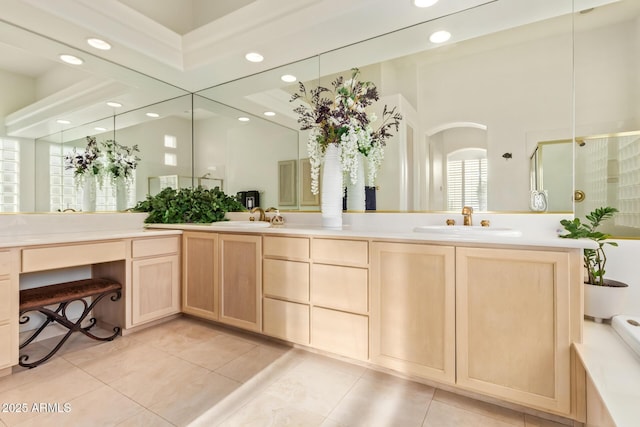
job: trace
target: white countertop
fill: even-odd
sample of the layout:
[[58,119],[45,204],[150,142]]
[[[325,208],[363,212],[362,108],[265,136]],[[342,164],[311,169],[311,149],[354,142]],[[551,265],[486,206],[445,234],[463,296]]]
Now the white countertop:
[[146,224],[147,229],[173,229],[197,231],[247,233],[255,234],[310,235],[329,237],[348,237],[372,239],[389,239],[412,240],[419,242],[441,243],[450,244],[461,243],[466,244],[532,246],[540,247],[579,248],[592,247],[593,242],[586,240],[565,239],[554,236],[525,235],[516,237],[490,235],[486,236],[465,236],[414,232],[412,227],[404,231],[391,231],[346,225],[339,229],[324,228],[317,225],[295,224],[287,224],[265,228],[232,227],[227,221],[223,226],[217,223],[207,224]]
[[57,244],[81,242],[130,238],[159,236],[173,234],[181,234],[182,230],[165,230],[155,229],[138,228],[134,229],[110,230],[56,233],[45,233],[26,235],[0,236],[0,248],[21,247],[38,245]]
[[585,321],[583,343],[575,345],[577,353],[600,395],[612,418],[618,427],[637,427],[640,422],[640,359],[625,342],[621,339],[609,324],[599,324],[592,321]]

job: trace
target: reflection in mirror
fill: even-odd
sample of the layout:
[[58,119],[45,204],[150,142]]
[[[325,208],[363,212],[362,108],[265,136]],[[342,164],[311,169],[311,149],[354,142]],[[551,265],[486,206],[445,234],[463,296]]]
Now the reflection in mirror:
[[35,208],[39,212],[71,211],[86,211],[87,207],[83,205],[85,191],[74,177],[74,170],[66,167],[65,156],[74,152],[81,153],[87,148],[87,136],[95,137],[102,154],[100,162],[107,165],[105,142],[115,140],[119,145],[132,149],[135,145],[139,151],[132,154],[138,157],[130,184],[125,188],[126,200],[118,206],[116,189],[117,183],[106,170],[101,173],[96,195],[95,211],[111,211],[128,209],[150,194],[162,188],[158,182],[162,177],[164,186],[193,186],[191,162],[192,155],[191,132],[191,94],[180,97],[67,130],[37,140],[35,145],[36,175]]
[[[278,112],[279,121],[292,129],[299,129],[291,112],[294,106],[286,102],[297,89],[297,84],[286,85],[279,79],[282,74],[294,75],[308,87],[328,86],[337,75],[348,76],[352,67],[361,69],[361,78],[375,83],[380,93],[379,110],[385,105],[398,107],[404,118],[399,132],[387,144],[384,162],[377,181],[377,210],[404,211],[449,209],[448,196],[446,158],[431,157],[432,152],[450,153],[462,144],[486,150],[486,183],[481,177],[473,193],[487,192],[485,209],[495,211],[529,211],[528,143],[534,145],[540,140],[569,138],[572,134],[572,0],[536,2],[516,0],[507,2],[493,2],[343,48],[321,54],[315,68],[310,60],[301,65],[312,65],[296,74],[293,64],[203,91],[205,97],[259,116],[266,110]],[[453,136],[443,143],[439,130],[456,127],[460,123],[470,123],[484,131],[478,142],[470,143]],[[452,33],[452,39],[442,46],[428,42],[429,33],[444,28]],[[306,133],[300,132],[300,159],[306,158]],[[504,17],[496,28],[495,15]],[[511,158],[501,157],[506,152],[513,153]],[[248,164],[249,169],[260,166]]]
[[[573,148],[568,139],[558,141],[540,141],[530,159],[531,189],[531,198],[532,210],[536,205],[549,212],[571,212],[573,208]],[[544,197],[543,202],[536,202],[536,197]],[[539,196],[540,192],[544,196]]]
[[298,144],[298,132],[287,127],[253,114],[248,113],[198,95],[194,95],[194,174],[200,179],[218,180],[223,182],[223,191],[230,195],[239,195],[247,208],[258,206],[265,208],[274,207],[285,209],[297,209],[300,200],[297,187],[299,165]]
[[[572,197],[575,204],[575,216],[582,218],[597,208],[608,206],[615,207],[619,211],[612,220],[600,225],[603,232],[619,237],[637,237],[640,233],[640,150],[640,131],[618,133],[577,137],[574,144],[571,140],[551,141],[539,143],[532,164],[537,165],[534,174],[537,178],[538,190],[544,189],[549,195],[549,206],[553,205],[555,199],[562,195],[562,207],[567,208]],[[571,186],[572,178],[568,167],[571,157],[575,152],[575,189]]]

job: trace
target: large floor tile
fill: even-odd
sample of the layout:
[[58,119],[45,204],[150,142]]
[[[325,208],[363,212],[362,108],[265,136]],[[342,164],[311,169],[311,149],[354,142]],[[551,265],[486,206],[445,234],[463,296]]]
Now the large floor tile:
[[9,390],[35,382],[46,382],[51,378],[59,375],[67,370],[72,369],[73,365],[63,358],[51,358],[49,361],[33,369],[28,369],[17,366],[13,368],[13,373],[9,375],[0,378],[0,395]]
[[434,396],[434,400],[481,415],[493,418],[518,426],[523,426],[524,422],[524,418],[522,413],[513,410],[452,393],[438,389]]
[[435,400],[432,401],[428,411],[427,416],[423,425],[425,427],[511,427],[513,424],[496,419],[453,406]]
[[131,339],[127,340],[123,339],[119,344],[113,344],[112,346],[102,345],[70,353],[64,356],[65,359],[104,382],[109,384],[119,379],[136,373],[153,365],[172,360],[173,356],[158,349],[152,345],[139,342]]
[[221,333],[218,329],[199,321],[187,318],[179,318],[174,320],[157,325],[129,335],[132,339],[153,345],[169,353],[175,354],[201,342],[213,338]]
[[206,376],[210,372],[203,368],[185,361],[174,356],[170,356],[158,361],[150,360],[147,366],[118,379],[110,384],[114,389],[122,393],[146,408],[158,403],[181,399],[181,390],[188,388],[191,383],[196,382]]
[[369,373],[362,376],[349,392],[329,415],[329,419],[348,426],[384,427],[389,426],[421,426],[433,395],[434,389],[428,386],[379,373]]
[[83,426],[102,426],[115,425],[141,412],[144,408],[107,386],[103,386],[95,390],[77,397],[61,407],[59,412],[41,413],[26,421],[16,425],[19,427],[36,427]]
[[[52,375],[44,381],[35,381],[0,393],[0,402],[17,402],[26,403],[28,408],[32,408],[34,404],[38,405],[43,404],[63,404],[83,395],[87,394],[103,386],[103,383],[97,380],[83,371],[75,367],[59,371],[58,375]],[[28,413],[8,413],[2,414],[2,420],[8,425],[12,426],[25,421],[39,414],[30,410]],[[34,372],[40,368],[34,368]]]
[[276,361],[286,353],[287,348],[278,348],[271,346],[257,345],[246,353],[234,359],[217,369],[216,372],[227,377],[243,383],[262,371]]
[[245,406],[230,417],[218,424],[211,424],[223,427],[237,427],[241,426],[262,427],[289,427],[287,426],[309,427],[320,426],[325,418],[314,412],[308,411],[298,406],[276,396],[270,395],[262,395],[251,401]]
[[202,414],[232,393],[236,388],[240,386],[240,383],[212,372],[205,375],[199,375],[181,383],[174,383],[175,393],[157,396],[148,408],[162,417],[176,425],[183,426],[187,425]]
[[345,367],[329,361],[324,362],[317,358],[305,358],[299,364],[286,373],[266,390],[268,394],[279,397],[293,406],[322,415],[326,417],[353,386],[360,376],[345,372]]
[[156,414],[148,410],[142,410],[142,411],[131,417],[117,424],[117,427],[143,427],[147,426],[154,427],[173,427],[173,424],[162,418]]
[[175,353],[176,356],[190,362],[201,366],[213,371],[248,352],[253,349],[255,345],[238,338],[223,334],[219,334],[214,337],[185,348],[181,351]]

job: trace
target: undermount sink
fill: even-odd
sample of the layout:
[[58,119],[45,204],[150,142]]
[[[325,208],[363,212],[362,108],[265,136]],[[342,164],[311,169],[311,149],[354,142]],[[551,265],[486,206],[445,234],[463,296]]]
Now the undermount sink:
[[518,237],[522,235],[521,231],[509,228],[499,227],[467,226],[430,225],[428,226],[419,226],[414,228],[415,232],[429,233],[434,234],[446,235],[459,237],[472,236],[488,236],[511,237]]
[[246,221],[241,220],[237,221],[224,221],[214,222],[210,225],[218,227],[241,228],[267,228],[271,226],[270,222],[263,221]]

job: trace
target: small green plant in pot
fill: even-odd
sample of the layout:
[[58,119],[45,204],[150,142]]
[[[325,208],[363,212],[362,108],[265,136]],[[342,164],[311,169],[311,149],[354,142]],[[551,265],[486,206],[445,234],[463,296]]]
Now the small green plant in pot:
[[601,207],[594,210],[585,216],[587,223],[583,223],[580,218],[560,220],[561,224],[567,232],[559,237],[577,239],[583,238],[592,240],[597,244],[596,248],[584,248],[583,253],[583,260],[586,271],[585,282],[585,315],[592,317],[599,322],[621,312],[624,302],[624,294],[621,290],[629,286],[625,283],[605,278],[607,258],[604,246],[619,246],[616,242],[609,241],[611,235],[598,231],[599,226],[605,221],[612,218],[618,210],[612,207]]

